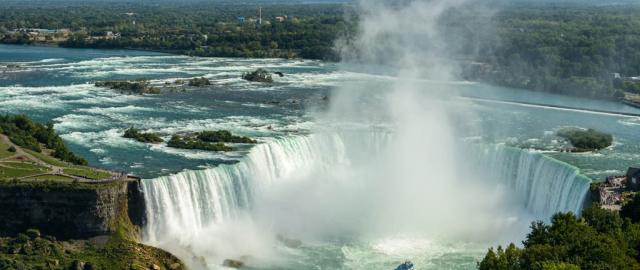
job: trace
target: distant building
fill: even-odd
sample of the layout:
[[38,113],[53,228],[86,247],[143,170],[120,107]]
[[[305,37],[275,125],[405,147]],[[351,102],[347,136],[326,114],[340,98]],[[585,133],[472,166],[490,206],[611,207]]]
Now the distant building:
[[237,17],[238,24],[239,23],[245,23],[246,20],[245,17]]
[[284,16],[276,16],[275,19],[277,22],[283,22],[287,20],[287,16],[286,15]]
[[117,39],[121,37],[121,34],[119,33],[115,33],[111,31],[107,31],[105,34],[105,38],[108,39]]
[[640,191],[640,168],[638,168],[630,167],[628,170],[626,175],[627,179],[627,187],[634,191]]

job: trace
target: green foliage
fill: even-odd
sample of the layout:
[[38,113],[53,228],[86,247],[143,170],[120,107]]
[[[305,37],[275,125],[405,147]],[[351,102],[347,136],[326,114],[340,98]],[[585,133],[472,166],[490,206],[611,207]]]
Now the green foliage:
[[35,239],[41,236],[41,234],[39,230],[37,229],[28,229],[25,233],[26,235],[30,237],[30,239]]
[[132,81],[120,81],[116,80],[114,81],[100,81],[95,83],[95,86],[100,87],[104,87],[109,88],[115,90],[125,91],[134,94],[160,94],[160,89],[156,87],[150,86],[149,82],[144,80]]
[[562,262],[543,262],[541,265],[541,269],[544,270],[580,270],[580,267],[573,264]]
[[[31,28],[45,28],[52,29],[69,28],[73,33],[68,40],[59,44],[68,47],[99,48],[127,48],[155,50],[199,56],[238,57],[278,57],[287,58],[296,57],[304,49],[307,56],[321,59],[333,57],[336,53],[332,50],[334,40],[349,28],[354,28],[354,24],[344,16],[345,6],[336,4],[264,4],[263,9],[264,24],[259,25],[254,21],[257,16],[256,6],[252,5],[199,1],[195,2],[164,3],[160,5],[151,5],[122,2],[118,4],[103,2],[94,2],[69,8],[44,3],[34,6],[20,6],[4,5],[0,12],[0,29]],[[35,42],[26,34],[3,34],[0,30],[0,42],[24,44]],[[104,37],[107,31],[120,33],[121,37],[113,39]],[[274,17],[288,15],[288,19],[282,22],[276,21]],[[240,16],[248,18],[244,23],[237,20]],[[134,13],[134,16],[126,15],[123,10]]]
[[167,144],[167,146],[175,148],[186,149],[196,149],[210,151],[232,151],[234,148],[227,146],[223,143],[218,142],[216,143],[205,142],[199,139],[195,136],[188,135],[182,136],[178,135],[174,135],[171,139]]
[[11,146],[6,150],[13,153],[14,153],[18,150],[16,149],[13,145]]
[[25,115],[0,116],[0,128],[4,134],[8,136],[13,143],[24,148],[32,150],[38,153],[42,151],[40,143],[50,149],[54,150],[53,156],[65,161],[80,165],[86,165],[87,161],[82,158],[75,155],[66,147],[63,140],[58,136],[53,128],[52,122],[45,125],[33,121]]
[[201,78],[193,78],[189,80],[188,84],[189,86],[200,87],[211,85],[211,83],[209,79],[204,77],[199,77]]
[[623,205],[621,211],[620,210],[620,215],[625,218],[629,218],[632,222],[636,223],[640,222],[640,193],[636,193],[632,199],[632,200]]
[[273,81],[272,76],[269,71],[268,71],[264,69],[260,68],[252,72],[244,73],[243,72],[242,79],[249,81],[255,82],[272,83]]
[[601,233],[612,234],[620,233],[623,228],[624,223],[623,220],[619,214],[615,212],[603,209],[597,204],[596,204],[584,209],[582,213],[582,218],[592,227]]
[[519,269],[521,252],[514,244],[510,244],[505,251],[500,245],[497,249],[495,253],[493,249],[494,248],[490,248],[487,254],[483,260],[478,265],[479,270],[512,270]]
[[599,150],[610,146],[613,142],[613,138],[611,134],[602,133],[592,129],[585,130],[576,128],[565,128],[557,131],[556,135],[563,138],[568,139],[571,143],[576,149],[576,151],[582,152],[585,151]]
[[633,224],[628,221],[623,221],[617,213],[602,209],[596,204],[584,210],[582,218],[577,218],[573,213],[559,213],[553,216],[550,225],[539,222],[532,223],[531,230],[524,242],[524,248],[494,252],[491,248],[477,267],[481,269],[507,269],[511,270],[530,269],[595,269],[640,269],[638,249],[640,242],[640,230],[637,224]]
[[236,136],[230,132],[225,130],[219,130],[217,131],[204,131],[186,135],[174,135],[167,144],[167,146],[176,148],[187,149],[195,149],[211,151],[231,151],[234,149],[224,144],[225,143],[236,143],[253,144],[258,142],[248,137]]
[[443,20],[447,40],[445,44],[452,44],[453,55],[469,58],[482,65],[465,64],[463,75],[466,79],[479,80],[507,86],[592,98],[617,98],[615,88],[632,91],[613,81],[613,73],[617,73],[624,77],[637,76],[640,72],[640,50],[640,18],[638,5],[595,5],[580,3],[562,5],[537,3],[529,0],[526,4],[510,4],[488,19],[476,13],[463,11],[453,12]]
[[246,143],[253,144],[258,142],[248,137],[246,137],[232,135],[232,133],[226,130],[220,130],[218,131],[205,131],[196,133],[197,138],[202,141],[207,142],[212,142],[235,143]]
[[141,132],[137,129],[130,127],[129,129],[125,130],[123,137],[128,138],[134,139],[140,142],[147,143],[159,143],[163,142],[163,139],[158,136],[157,134],[151,133],[145,133]]
[[[85,240],[59,241],[52,237],[43,236],[30,237],[26,234],[21,233],[14,237],[0,238],[0,269],[52,269],[56,270],[77,269],[148,269],[154,264],[163,269],[184,269],[183,265],[174,257],[170,254],[161,250],[136,243],[134,240],[113,235],[109,237],[106,244],[98,244]],[[38,230],[29,230],[32,234]]]

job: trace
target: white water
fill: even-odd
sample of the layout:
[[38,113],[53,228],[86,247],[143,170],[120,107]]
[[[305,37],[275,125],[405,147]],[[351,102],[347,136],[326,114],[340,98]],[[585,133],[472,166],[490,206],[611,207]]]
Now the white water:
[[[312,174],[340,175],[346,172],[339,168],[359,166],[353,163],[374,158],[389,141],[389,135],[381,132],[369,132],[352,136],[341,134],[320,134],[282,138],[255,146],[247,156],[237,164],[196,171],[189,170],[173,175],[142,181],[147,208],[147,223],[144,233],[146,243],[169,250],[187,262],[195,256],[202,256],[199,260],[214,269],[224,258],[237,258],[242,255],[263,256],[274,256],[265,253],[265,249],[273,249],[275,234],[298,225],[310,231],[317,230],[314,226],[344,226],[339,219],[318,225],[319,220],[313,220],[315,216],[340,219],[345,216],[353,216],[353,211],[343,215],[333,213],[344,211],[338,202],[323,202],[330,215],[310,206],[292,206],[297,207],[310,207],[312,216],[283,217],[283,213],[273,213],[274,219],[284,219],[286,224],[270,224],[275,227],[255,228],[256,224],[236,221],[257,219],[255,208],[266,207],[262,205],[255,205],[255,201],[263,194],[276,189],[293,185]],[[579,212],[589,186],[589,180],[580,175],[576,168],[534,152],[499,146],[472,145],[468,150],[478,166],[490,172],[490,177],[483,177],[472,173],[463,174],[471,180],[483,181],[482,185],[502,187],[531,213],[520,213],[519,226],[526,225],[533,218],[546,219],[559,210]],[[302,197],[310,197],[309,201],[286,198],[284,204],[307,203],[313,204],[316,193],[311,190],[300,190]],[[511,226],[501,221],[496,221],[484,227],[479,224],[477,234],[498,226]],[[335,192],[340,192],[341,183],[336,183]],[[304,239],[293,230],[287,232]],[[495,219],[511,218],[507,217],[496,215]],[[267,239],[261,243],[253,238]],[[351,176],[347,175],[340,178],[349,180]],[[199,268],[191,262],[191,268]],[[365,153],[360,149],[369,149]]]
[[475,153],[476,158],[492,178],[505,185],[512,191],[516,192],[526,207],[530,211],[537,217],[545,219],[558,212],[569,212],[580,213],[591,181],[589,178],[579,174],[578,168],[538,153],[520,149],[502,146],[485,147]]

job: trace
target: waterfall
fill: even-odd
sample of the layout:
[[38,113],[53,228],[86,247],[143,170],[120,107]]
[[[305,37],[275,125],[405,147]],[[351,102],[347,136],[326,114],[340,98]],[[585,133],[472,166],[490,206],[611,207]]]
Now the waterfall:
[[591,182],[589,178],[580,174],[579,169],[571,165],[549,157],[538,152],[499,145],[491,146],[484,145],[480,146],[476,145],[472,152],[490,178],[509,187],[510,191],[515,192],[529,210],[537,217],[546,219],[557,212],[569,212],[580,213]]
[[[345,136],[341,134],[319,134],[281,138],[254,146],[248,155],[235,164],[219,166],[202,170],[188,170],[172,175],[143,180],[142,185],[147,208],[147,222],[144,232],[145,241],[153,244],[164,239],[185,239],[182,245],[189,245],[188,240],[208,226],[222,223],[251,209],[254,197],[264,189],[284,181],[292,181],[306,173],[331,172],[332,166],[350,164],[356,154],[360,157],[374,156],[390,137],[381,133],[368,132],[369,135]],[[496,184],[508,187],[535,216],[542,219],[549,218],[553,213],[561,211],[571,211],[579,213],[589,187],[590,180],[580,174],[577,168],[535,152],[501,146],[491,146],[474,144],[465,149],[472,153],[467,155],[475,160]],[[350,151],[349,147],[356,143],[367,147],[354,147],[358,149],[370,149],[370,152]]]
[[147,221],[144,236],[148,242],[155,242],[170,234],[178,239],[189,239],[181,235],[187,234],[197,235],[200,230],[209,225],[223,222],[238,215],[241,210],[251,207],[253,195],[262,188],[265,188],[274,183],[319,167],[329,168],[337,162],[345,162],[344,146],[338,136],[311,135],[309,136],[297,136],[278,139],[255,146],[248,155],[235,164],[226,164],[203,170],[188,170],[172,175],[143,180],[142,184],[147,210]]

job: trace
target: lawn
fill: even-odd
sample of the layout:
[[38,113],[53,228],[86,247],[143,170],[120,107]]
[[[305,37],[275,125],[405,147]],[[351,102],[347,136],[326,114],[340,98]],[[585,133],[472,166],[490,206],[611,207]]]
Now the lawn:
[[43,167],[35,164],[24,162],[0,162],[0,179],[7,179],[18,178],[27,176],[31,175],[44,173],[48,171],[48,168]]
[[51,156],[44,153],[40,153],[30,150],[26,149],[22,149],[26,152],[41,160],[46,163],[54,166],[63,167],[68,167],[71,166],[67,163],[59,160]]
[[8,151],[9,145],[5,144],[1,139],[0,142],[0,159],[6,158],[14,155],[15,153]]

